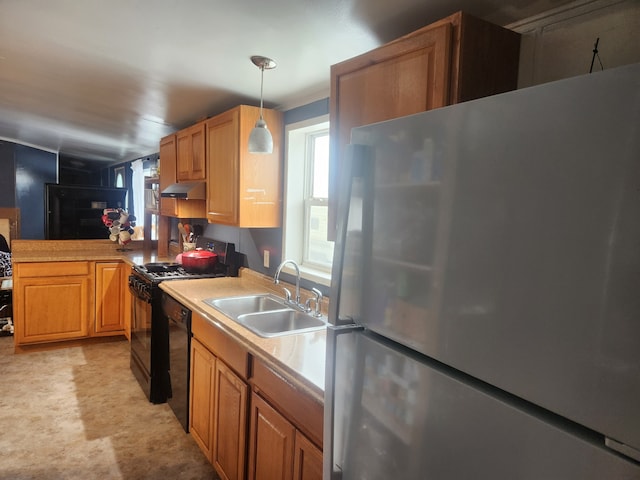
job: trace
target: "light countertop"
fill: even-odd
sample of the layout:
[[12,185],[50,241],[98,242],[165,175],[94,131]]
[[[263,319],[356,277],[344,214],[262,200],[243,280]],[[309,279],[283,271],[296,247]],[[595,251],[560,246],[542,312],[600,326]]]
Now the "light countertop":
[[120,260],[132,265],[136,264],[141,265],[145,263],[169,260],[165,258],[159,258],[155,250],[149,251],[143,250],[141,242],[133,242],[124,250],[116,243],[109,240],[13,240],[12,245],[12,263],[29,262],[72,261],[113,261]]
[[267,338],[260,337],[204,302],[205,299],[230,297],[263,293],[272,293],[282,296],[278,288],[272,289],[265,278],[261,279],[262,275],[242,269],[240,277],[231,277],[208,279],[175,280],[160,283],[160,288],[169,294],[188,308],[199,313],[211,323],[212,327],[219,328],[243,345],[255,356],[284,374],[318,401],[323,403],[324,397],[326,330]]

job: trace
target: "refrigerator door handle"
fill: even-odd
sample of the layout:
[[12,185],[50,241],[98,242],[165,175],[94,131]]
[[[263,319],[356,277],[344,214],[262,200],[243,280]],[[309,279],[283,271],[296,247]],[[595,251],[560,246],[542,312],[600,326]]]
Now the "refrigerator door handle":
[[357,144],[347,144],[342,174],[338,190],[339,194],[336,217],[337,221],[337,229],[332,267],[332,271],[337,273],[331,277],[331,301],[329,305],[329,322],[336,325],[353,323],[350,317],[340,318],[339,309],[342,280],[341,274],[344,264],[344,255],[349,217],[349,208],[351,199],[353,182],[354,178],[362,177],[364,168],[364,161],[368,156],[371,147]]
[[325,374],[325,403],[324,407],[323,470],[323,480],[338,480],[342,478],[342,472],[334,469],[334,458],[335,420],[334,416],[335,412],[335,378],[336,360],[337,340],[338,336],[345,334],[350,334],[364,329],[363,327],[355,324],[348,325],[328,325],[327,330],[327,358]]
[[630,446],[617,441],[608,437],[605,437],[605,445],[611,449],[628,457],[636,461],[640,462],[640,451]]

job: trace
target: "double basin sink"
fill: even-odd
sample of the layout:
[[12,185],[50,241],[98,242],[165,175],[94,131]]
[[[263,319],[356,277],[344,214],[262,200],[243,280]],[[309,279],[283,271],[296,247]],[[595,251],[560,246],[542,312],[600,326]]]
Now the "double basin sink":
[[296,310],[285,304],[284,300],[270,294],[255,295],[209,299],[204,300],[205,303],[215,308],[241,325],[262,337],[271,337],[308,332],[325,328],[327,323],[322,317],[318,317]]

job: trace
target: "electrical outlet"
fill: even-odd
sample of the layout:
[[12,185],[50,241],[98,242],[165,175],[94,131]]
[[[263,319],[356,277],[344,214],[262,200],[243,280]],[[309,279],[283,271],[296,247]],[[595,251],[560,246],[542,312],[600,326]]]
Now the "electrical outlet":
[[270,264],[269,252],[270,251],[265,249],[263,255],[263,263],[265,268],[269,268]]

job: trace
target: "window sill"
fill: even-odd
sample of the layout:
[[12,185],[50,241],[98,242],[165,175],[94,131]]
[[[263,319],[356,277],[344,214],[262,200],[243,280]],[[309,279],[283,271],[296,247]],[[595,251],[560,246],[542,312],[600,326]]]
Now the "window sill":
[[331,274],[326,272],[313,269],[305,266],[300,266],[301,277],[307,280],[329,287],[331,283]]

